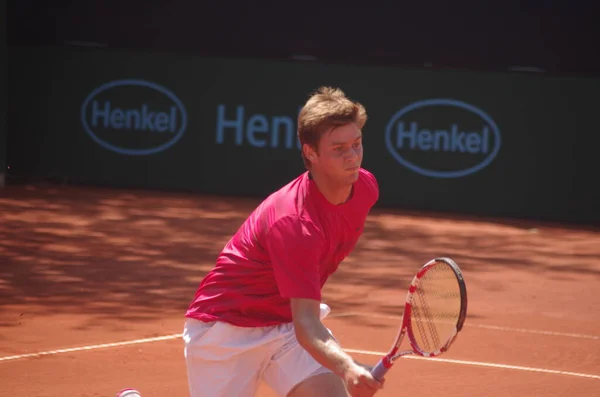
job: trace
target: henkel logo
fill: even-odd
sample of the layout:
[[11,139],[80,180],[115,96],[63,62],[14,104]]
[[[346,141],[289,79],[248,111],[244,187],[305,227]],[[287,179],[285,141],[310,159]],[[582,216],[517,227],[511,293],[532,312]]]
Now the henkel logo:
[[107,149],[121,154],[132,155],[145,155],[154,154],[165,150],[174,145],[183,135],[187,126],[187,114],[184,105],[176,95],[166,88],[151,82],[140,80],[120,80],[107,83],[93,90],[84,101],[81,108],[81,121],[84,129],[95,142]]
[[500,132],[494,120],[482,110],[472,105],[453,99],[431,99],[413,103],[397,112],[387,124],[385,135],[386,146],[393,157],[401,164],[409,169],[422,175],[438,178],[456,178],[466,176],[477,172],[490,164],[496,156],[500,148],[501,142]]

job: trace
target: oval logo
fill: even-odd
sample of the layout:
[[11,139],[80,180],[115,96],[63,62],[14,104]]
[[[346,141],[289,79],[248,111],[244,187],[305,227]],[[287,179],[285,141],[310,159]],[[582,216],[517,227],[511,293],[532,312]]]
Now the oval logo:
[[478,172],[491,163],[498,153],[501,143],[500,131],[492,118],[480,109],[470,104],[452,99],[429,99],[412,103],[394,114],[386,126],[385,141],[389,152],[399,163],[411,170],[422,175],[437,178],[459,178]]
[[141,80],[120,80],[107,83],[93,90],[84,101],[81,107],[81,119],[82,125],[87,134],[97,143],[107,149],[121,154],[132,155],[150,155],[166,150],[175,144],[184,135],[187,125],[187,114],[184,105],[176,95],[166,88],[155,83]]

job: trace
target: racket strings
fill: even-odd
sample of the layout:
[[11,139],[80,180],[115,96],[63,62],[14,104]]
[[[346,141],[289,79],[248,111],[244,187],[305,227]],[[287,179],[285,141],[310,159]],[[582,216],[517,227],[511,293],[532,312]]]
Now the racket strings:
[[[435,350],[435,347],[440,345],[438,332],[432,321],[417,321],[416,324],[418,329],[418,333],[421,337],[421,347],[426,351],[431,351]],[[424,290],[420,289],[416,289],[419,296],[419,301],[422,304],[413,306],[413,318],[428,319],[432,317],[424,295]]]
[[427,270],[420,280],[412,302],[411,326],[415,342],[420,350],[424,352],[435,352],[442,348],[454,334],[460,315],[461,298],[460,289],[455,273],[450,267],[443,263],[439,263]]

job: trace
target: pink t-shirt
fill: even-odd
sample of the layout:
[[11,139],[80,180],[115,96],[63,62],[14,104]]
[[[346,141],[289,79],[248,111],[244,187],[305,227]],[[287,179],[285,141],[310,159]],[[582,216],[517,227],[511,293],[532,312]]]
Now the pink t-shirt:
[[260,327],[292,322],[289,298],[306,298],[321,300],[321,290],[328,278],[351,252],[362,233],[367,215],[379,196],[379,189],[375,176],[362,168],[350,199],[342,205],[332,205],[321,193],[307,171],[273,194],[258,206],[226,245],[216,261],[216,265],[203,279],[186,313],[186,317],[204,321],[222,321],[245,327]]

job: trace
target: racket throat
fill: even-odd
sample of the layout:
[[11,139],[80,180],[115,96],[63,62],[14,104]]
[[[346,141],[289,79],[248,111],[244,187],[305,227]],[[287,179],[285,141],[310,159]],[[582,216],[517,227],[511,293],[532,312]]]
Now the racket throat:
[[390,366],[398,359],[404,356],[415,354],[415,351],[411,350],[406,350],[398,352],[391,357],[389,359],[389,364]]

